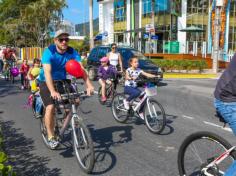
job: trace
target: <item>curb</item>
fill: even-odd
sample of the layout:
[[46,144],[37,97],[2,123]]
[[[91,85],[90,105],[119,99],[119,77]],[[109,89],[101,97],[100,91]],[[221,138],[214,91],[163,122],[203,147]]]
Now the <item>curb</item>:
[[165,79],[215,79],[219,77],[215,74],[164,74],[163,77]]

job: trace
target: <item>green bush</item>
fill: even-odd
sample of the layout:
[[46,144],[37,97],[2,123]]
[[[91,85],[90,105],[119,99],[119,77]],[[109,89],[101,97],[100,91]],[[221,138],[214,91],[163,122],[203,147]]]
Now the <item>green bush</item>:
[[180,72],[182,70],[186,70],[186,72],[190,72],[189,71],[198,69],[200,73],[201,71],[202,73],[203,69],[207,68],[207,64],[206,61],[202,60],[203,61],[197,60],[161,60],[153,59],[152,61],[157,65],[162,68],[164,72],[169,71],[178,70]]
[[0,130],[0,175],[3,176],[16,176],[16,174],[17,173],[13,172],[13,170],[12,166],[6,165],[4,164],[6,163],[8,159],[7,155],[3,152],[3,137],[1,129]]

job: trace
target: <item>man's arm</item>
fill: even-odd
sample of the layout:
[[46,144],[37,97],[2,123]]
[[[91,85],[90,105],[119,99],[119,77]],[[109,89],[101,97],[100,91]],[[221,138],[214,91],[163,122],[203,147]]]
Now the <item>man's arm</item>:
[[80,62],[81,67],[83,70],[84,71],[83,78],[84,81],[87,89],[87,94],[90,96],[94,91],[94,87],[89,79],[89,78],[86,71],[81,63]]

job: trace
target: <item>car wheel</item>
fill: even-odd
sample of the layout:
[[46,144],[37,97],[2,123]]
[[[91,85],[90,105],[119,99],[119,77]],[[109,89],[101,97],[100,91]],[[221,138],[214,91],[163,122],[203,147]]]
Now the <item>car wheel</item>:
[[89,68],[88,72],[88,76],[90,80],[93,80],[91,81],[95,80],[96,76],[95,70],[93,68]]

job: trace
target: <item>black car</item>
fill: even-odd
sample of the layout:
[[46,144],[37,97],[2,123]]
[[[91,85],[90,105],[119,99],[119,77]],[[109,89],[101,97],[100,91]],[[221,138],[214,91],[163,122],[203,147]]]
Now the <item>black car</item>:
[[[135,49],[128,47],[118,47],[117,49],[120,54],[121,54],[122,58],[123,65],[124,69],[126,69],[130,66],[129,65],[128,63],[130,58],[134,56],[137,56],[139,60],[139,68],[145,71],[146,72],[157,75],[162,79],[163,77],[163,73],[161,69],[150,60],[145,57],[142,53]],[[88,57],[87,62],[87,66],[89,78],[92,80],[95,80],[97,76],[98,67],[100,66],[100,59],[105,56],[107,55],[107,53],[111,51],[111,48],[108,46],[100,46],[93,48]]]

